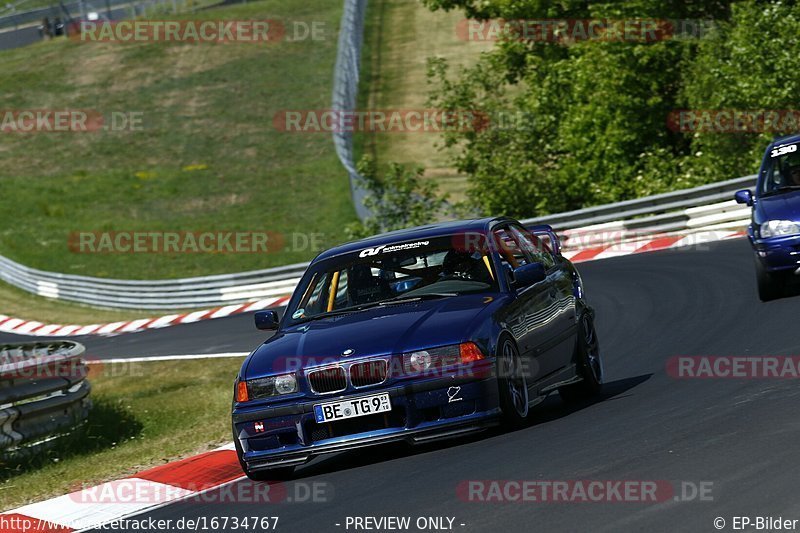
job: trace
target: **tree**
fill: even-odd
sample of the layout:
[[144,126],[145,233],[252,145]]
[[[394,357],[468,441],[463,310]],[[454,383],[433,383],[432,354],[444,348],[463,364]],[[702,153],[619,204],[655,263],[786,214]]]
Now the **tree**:
[[743,2],[734,4],[730,20],[719,25],[718,30],[701,42],[696,59],[686,73],[682,93],[688,108],[700,110],[731,110],[765,112],[780,111],[779,129],[756,123],[755,129],[760,131],[736,133],[721,133],[714,131],[698,131],[691,136],[693,159],[691,169],[701,182],[734,177],[756,172],[767,143],[775,136],[800,132],[797,110],[800,103],[800,79],[796,74],[800,68],[800,6],[775,2]]
[[349,225],[346,230],[349,237],[355,239],[389,231],[431,223],[438,219],[447,204],[445,197],[438,195],[434,182],[423,180],[423,168],[408,169],[397,163],[389,163],[387,172],[381,177],[374,159],[369,156],[364,156],[357,166],[361,179],[361,184],[368,193],[364,203],[367,208],[372,214],[367,220]]
[[[430,96],[430,105],[452,111],[470,109],[490,117],[488,127],[472,131],[450,131],[445,134],[445,146],[460,148],[452,164],[469,177],[469,201],[484,214],[506,214],[518,217],[539,215],[671,190],[722,177],[719,173],[700,175],[692,171],[692,138],[668,127],[669,114],[687,103],[682,87],[698,53],[703,35],[652,41],[576,40],[572,41],[524,40],[511,32],[473,66],[454,73],[444,59],[429,60],[429,77],[437,87]],[[619,4],[571,0],[555,3],[542,0],[422,0],[432,9],[462,9],[467,17],[540,20],[545,19],[598,20],[729,19],[729,2],[635,0]],[[497,126],[501,116],[517,117],[510,128]]]

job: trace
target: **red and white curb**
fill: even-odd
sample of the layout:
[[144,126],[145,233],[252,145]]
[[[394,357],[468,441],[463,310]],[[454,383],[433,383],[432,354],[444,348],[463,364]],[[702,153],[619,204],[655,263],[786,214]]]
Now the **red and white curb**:
[[44,501],[31,504],[0,514],[0,532],[7,533],[54,532],[63,533],[93,529],[105,524],[149,510],[204,494],[240,479],[244,478],[232,443],[216,450],[140,472],[128,478],[112,481]]
[[22,335],[50,337],[93,335],[115,335],[123,333],[131,333],[151,329],[157,329],[176,325],[190,323],[285,305],[289,301],[290,296],[276,297],[241,304],[237,304],[183,314],[176,314],[168,315],[157,318],[147,318],[130,321],[105,324],[82,325],[69,325],[47,324],[0,315],[0,331]]
[[709,231],[699,231],[688,234],[655,236],[645,239],[611,244],[592,248],[563,251],[562,255],[575,263],[597,260],[668,249],[674,249],[691,246],[697,246],[712,242],[745,236],[746,232],[739,230],[711,230]]
[[[217,318],[284,305],[288,302],[290,295],[281,297],[265,299],[243,304],[238,304],[183,314],[175,314],[155,318],[105,324],[95,324],[86,326],[46,324],[0,315],[0,331],[16,334],[49,337],[93,335],[115,335],[159,328]],[[743,236],[745,232],[726,230],[707,230],[678,235],[654,236],[645,239],[611,244],[589,248],[563,251],[565,257],[576,263],[610,258],[659,250],[671,249],[701,244]]]
[[[63,533],[86,530],[166,505],[198,496],[244,478],[232,443],[216,450],[140,472],[130,477],[105,483],[44,501],[31,504],[0,514],[0,532],[15,533],[28,533],[32,531]],[[639,253],[676,248],[699,244],[697,237],[692,235],[658,237],[633,243],[624,243],[584,250],[564,252],[565,256],[576,262],[597,260]],[[743,231],[718,231],[711,240],[706,232],[701,242],[741,237]],[[245,305],[238,313],[278,304],[283,298],[275,300],[260,307],[252,307],[257,303]],[[243,354],[219,354],[219,356],[247,355]]]

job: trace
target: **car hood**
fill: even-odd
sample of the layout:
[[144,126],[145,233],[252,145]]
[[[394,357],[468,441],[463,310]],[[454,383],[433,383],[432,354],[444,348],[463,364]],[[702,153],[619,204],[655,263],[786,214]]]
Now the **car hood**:
[[246,379],[334,362],[344,358],[342,354],[347,350],[354,351],[345,359],[352,360],[370,356],[396,354],[418,349],[458,343],[468,339],[473,324],[480,314],[488,310],[490,302],[498,298],[494,294],[491,301],[486,294],[474,294],[437,300],[419,301],[368,309],[350,314],[310,321],[281,331],[258,348],[251,356],[246,366]]
[[777,195],[764,197],[758,199],[758,210],[761,216],[760,222],[767,220],[774,220],[778,219],[785,220],[800,221],[800,191],[795,191]]

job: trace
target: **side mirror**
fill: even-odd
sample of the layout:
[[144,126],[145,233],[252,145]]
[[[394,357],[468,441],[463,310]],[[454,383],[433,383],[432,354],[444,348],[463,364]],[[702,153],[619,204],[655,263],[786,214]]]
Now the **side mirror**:
[[277,312],[272,310],[262,310],[255,313],[254,318],[256,328],[260,330],[274,330],[278,329],[279,323]]
[[546,271],[544,265],[541,263],[531,263],[517,268],[513,271],[515,284],[521,286],[529,286],[542,281],[546,279]]
[[735,193],[734,197],[735,201],[739,204],[745,204],[749,206],[753,206],[754,200],[751,190],[740,190]]

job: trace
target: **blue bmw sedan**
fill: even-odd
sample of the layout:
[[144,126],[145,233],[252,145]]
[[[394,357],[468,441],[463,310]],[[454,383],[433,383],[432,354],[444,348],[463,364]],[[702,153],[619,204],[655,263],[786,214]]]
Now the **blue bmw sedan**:
[[604,378],[592,310],[587,304],[580,275],[572,263],[560,255],[558,239],[549,226],[526,227],[506,217],[436,224],[393,232],[336,247],[319,255],[310,265],[298,285],[281,320],[274,310],[260,311],[255,314],[256,327],[276,332],[246,358],[235,381],[232,420],[234,442],[244,472],[253,480],[267,480],[290,474],[293,468],[323,454],[394,441],[417,443],[455,437],[500,423],[522,425],[534,405],[555,390],[568,402],[598,393]]
[[767,147],[759,173],[755,194],[749,190],[738,191],[735,196],[736,202],[752,206],[752,222],[748,229],[748,236],[754,250],[758,291],[762,301],[772,300],[783,296],[790,279],[800,272],[800,148],[800,134],[775,140]]

